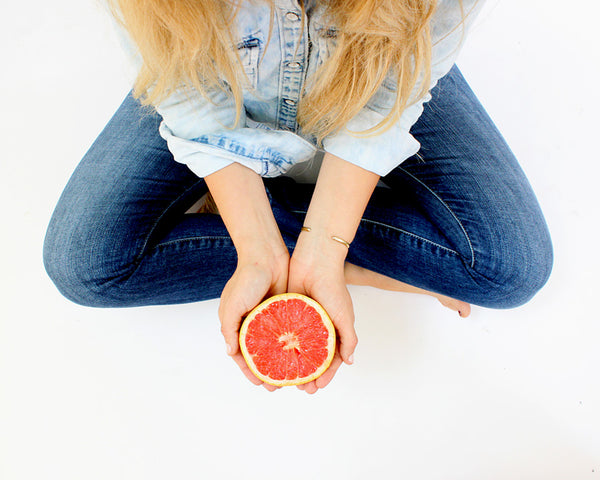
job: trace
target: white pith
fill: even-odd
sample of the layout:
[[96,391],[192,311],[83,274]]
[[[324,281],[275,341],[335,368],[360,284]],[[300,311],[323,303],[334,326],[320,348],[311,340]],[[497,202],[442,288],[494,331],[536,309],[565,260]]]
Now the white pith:
[[283,350],[299,349],[300,345],[299,341],[296,335],[293,333],[286,332],[278,338],[279,342],[284,343]]
[[[266,383],[276,386],[284,386],[297,385],[310,382],[322,375],[329,366],[333,358],[335,351],[336,338],[335,329],[328,315],[321,305],[314,300],[301,294],[289,293],[274,296],[266,300],[253,310],[245,319],[240,330],[239,341],[241,351],[249,367],[253,374]],[[328,346],[327,344],[328,355],[322,366],[309,376],[305,377],[288,380],[275,380],[259,372],[250,353],[249,353],[243,340],[253,319],[272,303],[281,300],[289,300],[295,298],[300,299],[316,309],[323,320],[324,325],[328,331]],[[286,342],[290,340],[287,333],[279,337],[279,340],[286,336]],[[289,344],[288,350],[294,348],[293,344],[294,338]]]

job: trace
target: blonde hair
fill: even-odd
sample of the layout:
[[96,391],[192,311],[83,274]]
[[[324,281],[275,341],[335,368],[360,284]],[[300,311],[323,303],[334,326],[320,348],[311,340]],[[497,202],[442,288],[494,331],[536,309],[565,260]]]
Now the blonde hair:
[[[338,131],[364,107],[390,73],[396,78],[396,100],[389,113],[378,125],[361,133],[372,134],[389,129],[410,103],[427,94],[431,75],[431,43],[430,22],[438,0],[316,0],[325,3],[325,24],[337,30],[336,47],[328,60],[321,65],[313,77],[310,89],[298,104],[297,122],[304,133],[313,133],[320,147],[325,137]],[[134,95],[147,105],[157,105],[176,89],[191,87],[206,97],[208,89],[217,87],[234,96],[237,112],[234,128],[238,124],[243,103],[241,80],[244,74],[237,49],[232,47],[234,22],[239,7],[227,0],[107,0],[114,16],[127,30],[138,49],[143,61],[134,86]],[[262,0],[271,7],[269,40],[273,24],[274,0]]]

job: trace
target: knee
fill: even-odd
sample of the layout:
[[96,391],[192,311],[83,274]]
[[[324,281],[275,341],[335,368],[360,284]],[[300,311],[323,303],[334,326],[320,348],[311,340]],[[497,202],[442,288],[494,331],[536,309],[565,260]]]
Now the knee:
[[61,294],[69,300],[79,305],[93,307],[112,307],[119,306],[120,301],[117,295],[119,288],[119,278],[111,274],[105,267],[103,259],[102,247],[89,242],[89,237],[80,233],[74,225],[59,225],[51,223],[46,234],[43,249],[43,263],[47,274]]
[[541,289],[548,281],[552,269],[553,261],[553,252],[551,246],[542,248],[533,254],[526,257],[521,257],[519,266],[512,272],[511,281],[507,282],[498,289],[497,303],[496,308],[514,308],[525,304],[531,300]]
[[84,262],[82,252],[78,252],[66,247],[61,248],[50,240],[53,240],[46,235],[43,252],[43,258],[44,266],[48,276],[62,295],[69,300],[79,305],[95,307],[99,307],[104,306],[102,296],[98,294],[93,282],[90,278],[87,262]]
[[553,265],[553,248],[548,230],[544,227],[538,230],[535,235],[525,238],[515,238],[498,251],[494,262],[495,266],[493,275],[486,275],[485,281],[480,283],[484,290],[482,305],[492,308],[504,309],[517,307],[523,305],[533,298],[548,281]]

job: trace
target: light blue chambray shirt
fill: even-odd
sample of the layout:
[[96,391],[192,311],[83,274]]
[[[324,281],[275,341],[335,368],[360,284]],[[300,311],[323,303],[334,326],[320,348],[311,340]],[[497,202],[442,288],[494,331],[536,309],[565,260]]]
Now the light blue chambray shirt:
[[[185,164],[199,177],[204,177],[236,161],[267,178],[285,174],[292,166],[312,159],[318,150],[315,137],[302,133],[296,120],[297,107],[301,93],[308,89],[307,80],[332,52],[336,41],[336,29],[323,23],[323,6],[316,0],[307,1],[305,23],[308,27],[301,31],[302,13],[297,0],[275,0],[274,22],[272,36],[267,47],[270,13],[269,5],[254,5],[244,0],[236,20],[237,30],[235,45],[239,50],[247,79],[243,91],[244,107],[238,127],[232,130],[236,114],[234,98],[215,88],[211,93],[213,104],[198,94],[190,98],[181,92],[174,93],[156,108],[163,119],[159,131],[176,161]],[[375,126],[388,114],[395,100],[395,81],[390,75],[367,105],[338,133],[323,139],[323,150],[383,177],[403,161],[418,152],[421,144],[408,132],[423,111],[423,104],[431,99],[429,94],[409,106],[392,128],[376,136],[358,137],[352,134]],[[433,58],[431,88],[452,68],[469,27],[480,10],[484,0],[463,0],[463,10],[468,14],[463,25],[459,25],[462,18],[459,0],[440,0],[432,21]]]

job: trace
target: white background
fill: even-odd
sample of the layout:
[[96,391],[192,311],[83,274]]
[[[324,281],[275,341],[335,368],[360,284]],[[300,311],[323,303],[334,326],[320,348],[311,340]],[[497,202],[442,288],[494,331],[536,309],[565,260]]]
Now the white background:
[[555,246],[555,268],[549,283],[529,304],[515,310],[495,311],[475,307],[471,317],[463,320],[430,298],[351,287],[360,341],[354,366],[342,368],[330,386],[312,397],[292,387],[272,393],[250,384],[225,354],[217,317],[217,301],[189,305],[118,310],[81,308],[62,298],[45,275],[41,259],[43,237],[51,212],[69,175],[127,93],[133,76],[105,12],[91,0],[30,1],[3,4],[0,131],[2,189],[0,368],[0,479],[36,479],[290,479],[313,478],[344,479],[600,479],[600,330],[598,308],[598,160],[599,57],[596,31],[598,11],[594,1],[489,0],[457,63],[521,161],[545,211]]

